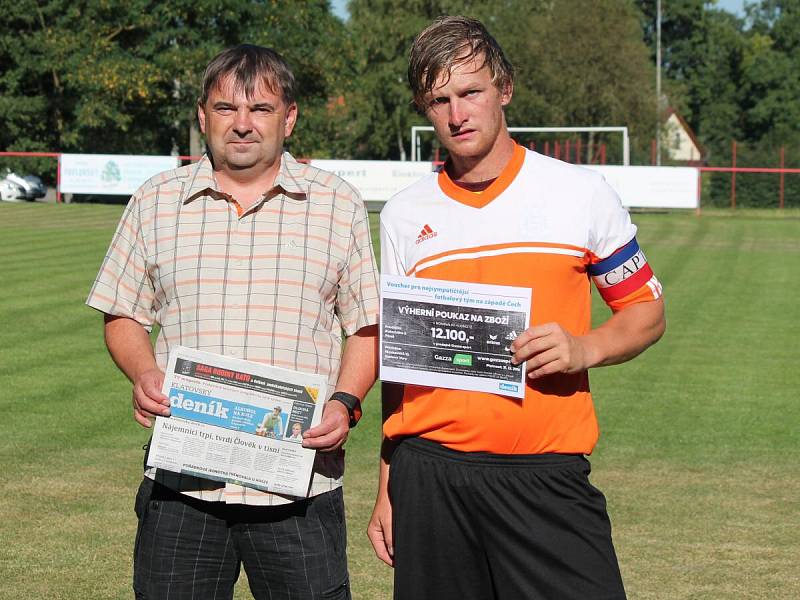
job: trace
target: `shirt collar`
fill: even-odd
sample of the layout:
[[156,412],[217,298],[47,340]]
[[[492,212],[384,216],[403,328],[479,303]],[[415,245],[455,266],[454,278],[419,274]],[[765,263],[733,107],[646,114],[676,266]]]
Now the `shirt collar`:
[[293,197],[300,197],[304,200],[307,196],[307,181],[305,177],[307,170],[307,165],[298,162],[289,152],[284,152],[282,156],[281,167],[276,179],[273,189],[278,188],[287,194]]
[[[307,199],[307,189],[305,175],[307,167],[295,159],[288,152],[284,152],[281,157],[281,165],[272,188],[266,191],[265,198],[270,199],[281,192],[295,199]],[[228,197],[225,193],[218,188],[214,177],[213,166],[209,157],[206,153],[191,171],[189,187],[184,194],[183,203],[187,203],[200,196],[207,195],[214,197]]]

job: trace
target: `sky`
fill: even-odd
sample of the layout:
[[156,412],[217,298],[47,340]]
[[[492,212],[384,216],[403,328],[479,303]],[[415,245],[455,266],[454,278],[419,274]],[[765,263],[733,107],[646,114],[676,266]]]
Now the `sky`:
[[332,0],[331,4],[334,14],[345,20],[348,16],[347,7],[346,9],[347,0]]
[[740,15],[744,14],[743,8],[744,0],[718,0],[718,6],[723,9],[736,14]]
[[[739,15],[743,15],[743,7],[745,0],[718,0],[717,6],[728,11]],[[342,19],[346,19],[348,15],[346,5],[348,0],[332,0],[331,3],[334,13],[341,17]]]

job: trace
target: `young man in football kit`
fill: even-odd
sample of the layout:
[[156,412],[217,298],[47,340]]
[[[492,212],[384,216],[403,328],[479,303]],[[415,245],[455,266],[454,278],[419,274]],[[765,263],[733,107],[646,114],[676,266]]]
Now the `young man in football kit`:
[[[588,482],[589,461],[599,433],[589,386],[588,368],[627,362],[661,338],[665,328],[661,288],[636,241],[636,230],[618,197],[599,174],[531,152],[513,142],[508,132],[503,110],[513,95],[513,68],[482,23],[465,17],[441,17],[418,35],[410,53],[409,80],[417,107],[430,121],[449,156],[442,169],[394,196],[381,213],[382,274],[531,288],[531,324],[510,346],[513,364],[527,363],[526,393],[523,400],[488,393],[384,382],[384,431],[378,496],[368,532],[377,556],[395,568],[395,599],[593,599],[625,597],[603,495]],[[614,315],[594,329],[590,321],[590,289],[592,280]]]

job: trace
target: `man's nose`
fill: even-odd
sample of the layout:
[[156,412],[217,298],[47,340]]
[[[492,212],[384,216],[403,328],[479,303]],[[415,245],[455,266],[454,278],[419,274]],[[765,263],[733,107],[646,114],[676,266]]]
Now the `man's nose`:
[[458,98],[450,100],[449,105],[449,124],[451,128],[457,129],[467,120],[465,108]]
[[252,129],[252,123],[250,110],[246,107],[242,107],[237,110],[233,126],[234,131],[241,135],[249,133]]

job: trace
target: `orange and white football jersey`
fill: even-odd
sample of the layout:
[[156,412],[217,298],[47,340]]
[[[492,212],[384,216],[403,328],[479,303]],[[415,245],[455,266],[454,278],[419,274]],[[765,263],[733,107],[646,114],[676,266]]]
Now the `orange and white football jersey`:
[[[531,288],[531,325],[556,321],[575,336],[588,332],[591,326],[590,278],[613,311],[633,303],[658,299],[662,289],[635,240],[636,229],[614,190],[597,173],[517,147],[512,158],[498,178],[484,192],[470,192],[454,184],[443,169],[394,195],[381,212],[381,271],[385,274]],[[586,372],[574,375],[553,375],[528,383],[524,400],[487,393],[405,385],[402,406],[385,422],[384,431],[388,437],[419,436],[436,441],[456,450],[501,453],[591,453],[599,434]]]

